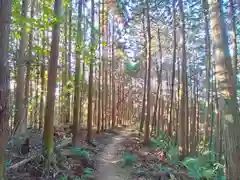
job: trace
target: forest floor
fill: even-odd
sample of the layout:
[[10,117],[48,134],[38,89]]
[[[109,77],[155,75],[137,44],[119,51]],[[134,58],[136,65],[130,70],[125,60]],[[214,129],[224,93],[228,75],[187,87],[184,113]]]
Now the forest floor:
[[[42,161],[44,160],[41,155],[42,149],[40,134],[35,132],[31,136],[31,153],[23,156],[16,156],[17,153],[13,151],[14,147],[9,149],[8,164],[7,172],[9,180],[42,180],[88,180],[135,180],[160,179],[165,180],[169,179],[176,180],[181,179],[186,180],[191,179],[186,176],[186,172],[182,170],[177,173],[168,173],[175,170],[175,167],[164,161],[161,149],[151,147],[145,147],[142,143],[143,139],[135,130],[123,127],[119,127],[114,129],[106,131],[100,134],[93,133],[94,145],[89,145],[84,141],[85,137],[84,130],[79,136],[79,148],[72,148],[70,144],[72,139],[65,137],[66,138],[59,137],[64,140],[59,142],[55,151],[55,162],[48,173],[44,170]],[[163,167],[169,169],[165,172]]]

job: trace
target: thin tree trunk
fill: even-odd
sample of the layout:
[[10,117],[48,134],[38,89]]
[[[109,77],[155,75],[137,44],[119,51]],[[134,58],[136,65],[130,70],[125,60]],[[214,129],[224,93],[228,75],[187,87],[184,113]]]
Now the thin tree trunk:
[[151,47],[151,32],[150,15],[149,13],[150,9],[150,5],[149,0],[146,0],[146,8],[147,32],[147,47],[148,51],[147,55],[148,65],[148,69],[147,92],[147,114],[145,126],[144,143],[145,145],[149,144],[150,140],[150,127],[149,127],[151,115],[151,74],[152,64]]
[[80,104],[80,90],[81,92],[80,83],[80,75],[81,77],[80,70],[80,55],[82,54],[83,50],[83,34],[81,26],[82,20],[82,13],[83,4],[82,0],[79,0],[78,5],[78,14],[77,37],[77,42],[76,53],[77,55],[75,69],[75,82],[74,99],[74,103],[73,122],[73,135],[72,142],[73,146],[77,147],[77,139],[79,127],[79,122],[80,116],[79,118]]
[[[27,122],[25,118],[24,120],[24,111],[25,113],[24,106],[24,95],[25,69],[25,53],[27,46],[28,39],[28,35],[26,31],[26,24],[22,26],[21,33],[21,37],[19,51],[19,56],[17,62],[17,72],[16,81],[17,85],[16,90],[16,108],[14,124],[15,124],[15,132],[19,134],[23,133],[26,131],[27,127]],[[22,11],[21,15],[26,18],[27,16],[28,7],[29,3],[29,0],[22,0]]]
[[175,73],[176,55],[177,46],[176,35],[176,13],[175,4],[176,4],[175,0],[173,0],[172,4],[173,10],[173,57],[172,72],[171,89],[171,99],[169,120],[168,127],[168,134],[171,138],[172,134],[172,126],[173,118],[172,116],[173,112],[173,108],[174,92],[175,77]]
[[[69,5],[70,6],[69,9],[69,22],[68,20],[69,25],[68,40],[68,82],[69,82],[68,86],[71,86],[68,88],[72,88],[72,82],[71,84],[72,79],[71,66],[72,68],[71,63],[72,46],[72,0],[70,0]],[[69,91],[67,94],[67,103],[66,107],[67,107],[66,119],[66,123],[69,123],[71,120],[71,94]]]
[[[114,36],[115,30],[115,26],[113,23],[112,34],[112,127],[113,129],[116,125],[116,94],[115,79],[115,54],[114,43],[115,39]],[[114,19],[113,20],[114,22]]]
[[233,87],[234,85],[233,91],[235,92],[233,92],[236,97],[237,93],[236,90],[237,78],[236,79],[237,71],[238,64],[237,53],[237,41],[236,26],[236,22],[235,11],[234,4],[233,0],[229,0],[230,6],[230,12],[232,28],[231,27],[232,33],[232,48],[231,46],[232,52],[232,58],[233,80]]
[[208,12],[208,8],[205,3],[204,5],[203,3],[204,14],[205,24],[204,22],[205,28],[205,53],[206,59],[205,57],[206,71],[206,99],[205,116],[205,121],[204,138],[205,142],[208,142],[209,138],[209,133],[210,111],[210,73],[211,63],[210,65],[211,59],[210,61],[211,55],[210,42],[209,31],[209,27]]
[[[91,57],[89,67],[89,76],[88,80],[89,84],[88,89],[88,107],[87,124],[87,141],[90,142],[92,137],[92,115],[93,117],[92,111],[92,107],[93,99],[92,101],[93,93],[93,63],[95,59],[95,52],[93,52],[94,50],[92,49],[91,53]],[[94,17],[95,19],[94,12],[94,0],[91,0],[91,19],[92,27],[94,24]],[[93,48],[95,41],[94,28],[91,28],[91,45]]]
[[[145,64],[144,82],[144,91],[142,103],[142,111],[141,115],[140,128],[140,132],[144,132],[143,131],[144,122],[146,118],[145,112],[146,106],[146,99],[147,83],[147,59],[146,59],[144,64]],[[143,27],[144,43],[144,57],[148,56],[147,55],[147,39],[145,31],[145,13],[143,10],[143,21],[142,19]]]

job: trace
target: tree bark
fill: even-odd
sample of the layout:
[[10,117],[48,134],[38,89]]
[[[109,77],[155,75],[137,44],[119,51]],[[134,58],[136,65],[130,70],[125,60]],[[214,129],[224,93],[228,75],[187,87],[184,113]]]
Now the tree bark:
[[240,176],[240,166],[238,166],[240,163],[240,158],[239,154],[240,148],[239,129],[240,125],[239,118],[239,113],[237,105],[237,101],[236,97],[234,93],[234,87],[233,72],[228,44],[227,32],[223,18],[221,14],[221,2],[214,0],[208,0],[209,5],[210,19],[210,24],[211,30],[212,40],[214,47],[214,60],[216,65],[215,70],[216,79],[217,85],[217,89],[220,93],[219,99],[219,108],[222,112],[222,117],[224,121],[224,133],[223,131],[225,142],[225,152],[227,176],[226,176],[228,180],[238,180]]
[[1,0],[0,3],[0,36],[1,34],[0,41],[0,143],[0,180],[5,180],[4,171],[5,162],[4,164],[5,149],[5,145],[6,147],[8,141],[9,127],[8,119],[9,113],[8,115],[9,108],[9,80],[8,59],[9,37],[11,18],[12,1],[10,0]]

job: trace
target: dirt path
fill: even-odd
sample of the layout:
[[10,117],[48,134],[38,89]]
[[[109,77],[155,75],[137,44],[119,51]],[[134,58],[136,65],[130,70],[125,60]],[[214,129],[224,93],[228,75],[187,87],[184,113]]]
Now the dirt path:
[[96,179],[99,180],[126,180],[128,179],[130,174],[130,170],[129,169],[121,168],[121,154],[118,155],[117,153],[119,148],[121,148],[120,144],[129,133],[127,130],[121,130],[118,135],[113,135],[109,141],[110,141],[105,147],[103,152],[99,155],[98,160],[99,164],[98,165],[98,170],[96,173]]

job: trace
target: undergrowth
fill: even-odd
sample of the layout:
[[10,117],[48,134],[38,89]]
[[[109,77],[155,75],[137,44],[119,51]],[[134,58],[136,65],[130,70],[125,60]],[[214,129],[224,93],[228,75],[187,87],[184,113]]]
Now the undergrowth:
[[87,149],[83,148],[79,147],[81,148],[73,148],[71,149],[72,153],[81,157],[87,158],[87,160],[90,156],[90,153]]
[[[167,135],[163,132],[160,132],[158,137],[154,139],[151,140],[151,143],[152,147],[157,148],[166,153],[166,158],[167,162],[180,168],[185,168],[190,176],[197,180],[199,180],[203,178],[214,180],[222,180],[226,179],[223,172],[224,166],[212,160],[215,155],[213,151],[206,150],[206,148],[199,151],[197,156],[195,157],[185,157],[183,161],[179,161],[179,150],[178,145],[175,145],[175,142]],[[159,166],[159,168],[163,171],[168,171],[168,168],[165,166]]]
[[[82,175],[81,176],[77,176],[72,178],[74,180],[83,180],[92,179],[94,176],[94,170],[91,168],[87,168],[89,167],[85,168]],[[90,152],[85,148],[72,148],[71,150],[73,154],[78,155],[76,156],[82,157],[88,159],[90,158]],[[68,178],[68,176],[63,176],[62,175],[61,180],[67,180]]]
[[123,152],[122,157],[123,161],[122,162],[122,167],[130,166],[134,164],[135,163],[137,159],[136,155],[133,154],[128,152]]

